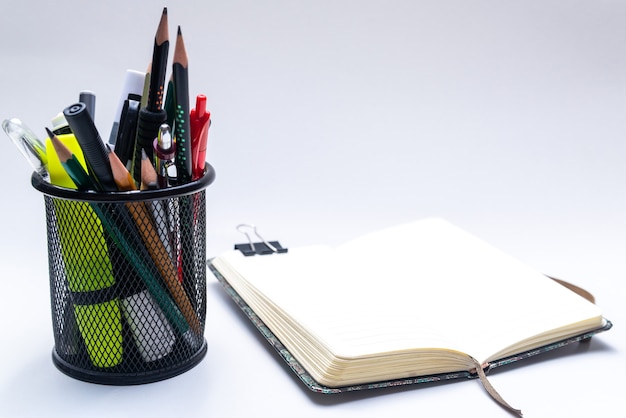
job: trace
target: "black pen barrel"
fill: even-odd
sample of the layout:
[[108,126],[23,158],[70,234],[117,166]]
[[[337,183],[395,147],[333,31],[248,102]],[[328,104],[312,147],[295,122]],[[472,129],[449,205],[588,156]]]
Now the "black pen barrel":
[[139,182],[141,178],[140,173],[142,154],[140,153],[144,150],[150,161],[153,162],[153,143],[158,134],[159,128],[167,119],[167,114],[165,110],[151,111],[146,108],[141,108],[139,112],[139,116],[137,124],[137,131],[135,149],[133,159],[133,169],[132,174],[134,179]]
[[94,177],[96,184],[104,191],[117,191],[117,187],[115,183],[110,165],[108,154],[104,146],[104,144],[84,103],[76,103],[64,109],[63,113],[83,152],[88,168],[89,174]]

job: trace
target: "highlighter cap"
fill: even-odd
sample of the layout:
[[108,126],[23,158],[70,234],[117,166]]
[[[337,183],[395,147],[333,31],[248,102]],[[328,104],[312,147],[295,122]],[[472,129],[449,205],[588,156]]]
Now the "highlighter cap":
[[52,125],[52,132],[57,135],[70,134],[71,130],[67,121],[65,117],[61,111],[56,116],[51,119]]

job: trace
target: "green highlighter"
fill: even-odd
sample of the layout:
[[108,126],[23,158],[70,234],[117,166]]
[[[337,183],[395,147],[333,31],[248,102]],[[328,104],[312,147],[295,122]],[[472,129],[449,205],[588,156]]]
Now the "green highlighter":
[[[69,290],[72,294],[75,318],[90,359],[94,366],[104,368],[114,367],[123,360],[122,335],[122,317],[118,298],[111,291],[116,284],[101,222],[89,203],[85,202],[56,199],[54,202],[61,245]],[[57,186],[76,189],[76,186],[63,167],[48,137],[46,144],[46,151],[48,158],[48,169],[51,183]],[[84,167],[84,156],[74,134],[56,135],[72,152]]]

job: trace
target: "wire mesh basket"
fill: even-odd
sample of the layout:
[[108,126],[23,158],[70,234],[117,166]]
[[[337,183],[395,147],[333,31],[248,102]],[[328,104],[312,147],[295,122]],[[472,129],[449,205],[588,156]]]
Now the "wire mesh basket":
[[206,174],[198,180],[183,185],[154,190],[102,193],[80,191],[53,186],[34,173],[31,180],[34,187],[44,194],[47,234],[52,319],[54,339],[53,362],[58,369],[74,378],[95,383],[119,385],[141,384],[165,379],[187,371],[201,361],[207,350],[204,334],[206,311],[206,188],[214,179],[214,170],[207,163]]

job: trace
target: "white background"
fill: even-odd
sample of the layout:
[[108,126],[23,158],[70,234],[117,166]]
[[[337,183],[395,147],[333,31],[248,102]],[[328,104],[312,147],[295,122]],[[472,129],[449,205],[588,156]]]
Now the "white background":
[[[339,244],[371,230],[429,216],[443,217],[545,273],[571,281],[592,291],[615,327],[590,343],[492,374],[491,381],[504,397],[528,416],[610,416],[623,409],[623,376],[626,366],[624,330],[626,290],[626,2],[614,0],[499,0],[377,1],[369,0],[156,2],[109,0],[100,2],[23,0],[3,5],[0,21],[1,56],[0,118],[19,117],[42,137],[53,116],[77,100],[79,91],[88,89],[97,93],[96,122],[102,136],[107,139],[126,69],[145,70],[151,58],[154,35],[163,6],[168,5],[171,39],[181,24],[190,62],[190,94],[206,93],[212,120],[207,159],[216,168],[217,180],[208,188],[208,256],[224,251],[243,238],[234,228],[240,222],[254,222],[267,239],[280,239],[284,245]],[[506,416],[476,381],[344,395],[314,395],[292,376],[225,295],[213,277],[208,275],[207,356],[197,367],[168,381],[133,387],[112,387],[79,382],[57,371],[51,361],[52,339],[43,199],[30,185],[30,168],[3,133],[4,143],[0,262],[4,284],[0,293],[0,416],[203,416],[377,416]],[[489,289],[477,289],[458,312],[489,300]]]

